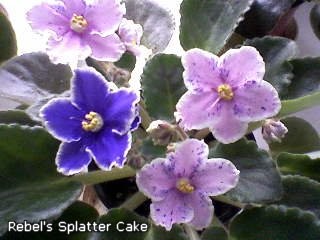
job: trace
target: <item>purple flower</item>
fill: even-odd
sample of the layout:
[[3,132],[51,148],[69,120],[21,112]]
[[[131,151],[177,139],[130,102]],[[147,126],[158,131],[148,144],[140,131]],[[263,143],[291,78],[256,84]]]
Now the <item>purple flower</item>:
[[128,20],[124,18],[123,19],[119,27],[118,33],[121,39],[125,45],[127,50],[135,55],[140,55],[141,51],[140,46],[140,42],[143,32],[142,26],[139,24],[135,24],[132,20]]
[[126,155],[131,146],[131,130],[136,127],[138,123],[137,108],[138,96],[133,92],[123,88],[121,89],[112,90],[107,82],[96,72],[89,70],[76,70],[75,75],[72,81],[71,98],[61,98],[55,99],[46,104],[41,110],[41,115],[44,119],[45,126],[52,135],[63,142],[60,146],[56,159],[56,163],[58,167],[58,171],[66,175],[74,174],[86,170],[92,158],[101,169],[106,170],[110,170],[113,165],[122,167],[125,161]]
[[50,36],[48,43],[48,50],[49,54],[54,60],[65,63],[72,62],[79,59],[84,59],[89,56],[99,60],[110,61],[116,61],[121,57],[125,50],[125,46],[115,32],[118,28],[125,13],[125,6],[118,0],[98,0],[89,2],[88,0],[56,0],[55,3],[43,3],[33,8],[27,13],[27,17],[33,29],[42,32],[49,32]]
[[266,119],[262,127],[262,135],[265,140],[269,143],[276,142],[281,142],[283,138],[284,138],[288,131],[288,130],[284,124],[280,121],[275,119]]
[[198,49],[192,49],[186,52],[182,59],[182,63],[185,69],[183,76],[185,84],[188,90],[181,98],[177,104],[177,111],[175,114],[177,120],[185,130],[209,128],[216,139],[223,143],[230,143],[238,140],[245,135],[248,127],[248,123],[254,121],[259,121],[277,114],[281,107],[281,103],[277,92],[271,84],[263,80],[265,69],[265,65],[262,58],[256,48],[245,46],[238,49],[232,49],[223,54],[220,58],[208,52]]
[[211,222],[214,210],[211,199],[208,197],[223,194],[236,186],[239,178],[239,172],[231,162],[223,158],[208,159],[208,146],[202,141],[194,139],[189,139],[177,145],[175,151],[168,154],[166,159],[160,158],[154,160],[149,164],[145,165],[137,175],[137,184],[140,190],[152,200],[151,208],[151,216],[155,223],[163,226],[169,231],[174,223],[189,223],[197,229],[201,229],[207,227]]

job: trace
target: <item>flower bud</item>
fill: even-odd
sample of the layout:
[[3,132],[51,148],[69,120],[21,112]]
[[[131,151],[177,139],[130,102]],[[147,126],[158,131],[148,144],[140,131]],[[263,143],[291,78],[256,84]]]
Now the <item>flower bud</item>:
[[160,120],[156,120],[151,123],[146,131],[147,131],[152,139],[155,145],[160,145],[165,146],[169,144],[171,142],[175,141],[179,138],[178,137],[175,126],[174,126],[169,123],[165,121]]
[[273,119],[267,119],[263,125],[262,128],[262,133],[263,137],[268,143],[275,142],[281,142],[288,130],[284,124],[281,121]]

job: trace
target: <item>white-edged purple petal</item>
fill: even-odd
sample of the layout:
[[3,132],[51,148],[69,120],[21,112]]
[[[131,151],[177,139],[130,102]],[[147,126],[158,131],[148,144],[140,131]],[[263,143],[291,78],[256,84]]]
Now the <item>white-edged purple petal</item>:
[[89,46],[90,46],[92,53],[92,57],[98,60],[103,61],[110,61],[114,62],[119,60],[126,49],[125,45],[122,42],[117,34],[113,34],[103,37],[99,35],[95,34],[91,34],[85,37],[86,41]]
[[279,111],[281,107],[281,102],[278,93],[274,87],[269,83],[265,81],[258,81],[260,82],[254,81],[248,81],[244,84],[238,87],[239,88],[235,91],[234,100],[234,104],[233,111],[236,118],[240,120],[250,122],[255,121],[259,121],[272,116],[276,115]]
[[183,74],[184,83],[189,90],[195,92],[207,92],[212,90],[210,89],[216,89],[221,83],[221,81],[218,66],[217,68],[218,61],[218,57],[210,53],[200,49],[195,48],[187,51],[182,57],[182,64],[185,70]]
[[194,174],[192,179],[192,183],[197,190],[206,195],[213,196],[224,194],[237,185],[239,178],[239,172],[232,162],[228,160],[220,158],[213,158],[215,159],[210,159],[198,169],[198,171]]
[[227,102],[223,102],[223,106],[221,108],[220,115],[212,125],[210,129],[215,138],[219,141],[225,144],[228,144],[236,141],[242,138],[246,133],[248,127],[248,123],[240,120],[236,118],[233,112],[233,107],[232,103]]
[[192,220],[189,223],[198,230],[202,230],[204,228],[208,227],[212,221],[214,209],[214,206],[212,205],[212,201],[208,196],[204,194],[200,191],[195,191],[195,192],[186,196],[188,199],[188,203],[190,204],[194,211],[194,216]]
[[176,179],[167,163],[167,160],[162,158],[157,158],[149,164],[144,165],[144,167],[137,173],[136,178],[136,182],[139,189],[145,195],[155,201],[159,201],[164,199],[171,190],[175,191],[176,183]]
[[72,102],[82,109],[88,113],[92,111],[102,114],[104,112],[106,99],[110,89],[106,80],[97,72],[88,68],[89,69],[79,69],[75,71],[75,75],[72,81],[72,85],[71,94]]
[[84,16],[88,22],[88,25],[92,33],[97,34],[104,37],[114,33],[117,30],[126,11],[125,6],[120,0],[96,0],[96,1],[88,5]]
[[143,30],[141,25],[140,24],[136,24],[131,20],[130,20],[123,18],[118,30],[118,34],[122,42],[124,42],[125,46],[126,46],[127,50],[138,56],[141,52],[140,47],[139,48],[141,38],[143,34]]
[[66,142],[76,141],[80,139],[83,133],[81,122],[83,118],[85,113],[72,104],[69,99],[58,98],[50,101],[40,110],[40,116],[44,119],[44,123],[49,132],[55,137],[60,140]]
[[228,50],[227,52],[220,57],[219,62],[219,67],[224,76],[225,83],[229,84],[233,87],[235,87],[245,83],[245,82],[250,80],[261,81],[265,73],[265,64],[260,54],[254,47],[246,46],[242,46],[241,48]]
[[219,101],[217,92],[213,91],[211,92],[195,93],[187,91],[179,100],[176,106],[177,112],[175,112],[175,116],[176,120],[182,128],[187,130],[196,129],[202,129],[208,127],[210,127],[215,120],[218,115],[220,115],[221,105]]
[[84,147],[80,139],[80,141],[76,141],[68,143],[62,143],[59,148],[56,158],[56,160],[57,170],[65,175],[71,175],[85,171],[86,171],[91,159],[89,155],[86,151]]
[[102,114],[103,119],[105,119],[105,126],[112,129],[117,132],[121,134],[125,133],[131,129],[132,124],[135,119],[137,115],[136,108],[139,98],[136,93],[124,88],[109,93],[104,103],[105,110]]
[[176,145],[175,152],[169,153],[167,157],[173,170],[174,175],[179,178],[184,177],[189,178],[203,163],[208,156],[209,150],[207,145],[202,141],[195,139],[188,139],[182,142],[181,142]]
[[150,206],[150,214],[152,219],[154,220],[155,224],[165,227],[167,231],[171,230],[173,223],[185,223],[190,222],[194,215],[194,211],[186,200],[188,199],[184,197],[184,195],[176,191],[170,191],[167,195],[165,199],[157,202],[153,202]]
[[105,129],[96,135],[92,137],[92,141],[91,143],[90,138],[86,139],[87,151],[91,154],[99,168],[108,171],[114,166],[123,167],[126,159],[126,156],[131,147],[132,138],[130,132],[126,134],[122,135],[113,132],[109,129]]

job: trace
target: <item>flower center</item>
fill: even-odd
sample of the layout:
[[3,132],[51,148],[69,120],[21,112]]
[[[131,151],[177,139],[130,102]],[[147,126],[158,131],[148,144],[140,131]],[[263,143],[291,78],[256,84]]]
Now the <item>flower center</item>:
[[70,28],[76,32],[81,33],[86,30],[87,26],[88,26],[88,22],[87,21],[83,16],[79,15],[73,14],[73,16],[70,21]]
[[184,178],[180,178],[176,183],[176,187],[180,192],[185,193],[192,193],[194,190],[194,186],[191,185],[188,179]]
[[226,84],[220,84],[222,85],[218,86],[217,91],[220,97],[225,100],[232,100],[234,95],[234,94],[230,85]]
[[82,128],[86,131],[97,132],[102,128],[104,123],[102,118],[98,113],[94,112],[91,111],[90,113],[85,115],[85,120],[82,121]]

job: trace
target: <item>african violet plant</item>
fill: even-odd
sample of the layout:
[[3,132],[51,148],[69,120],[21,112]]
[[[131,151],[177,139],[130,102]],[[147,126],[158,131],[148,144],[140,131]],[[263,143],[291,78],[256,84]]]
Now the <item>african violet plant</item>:
[[[1,86],[0,138],[0,180],[1,184],[0,223],[1,239],[106,239],[245,240],[271,239],[282,240],[320,240],[319,214],[320,210],[320,161],[308,153],[320,150],[320,136],[309,123],[291,115],[320,104],[319,77],[320,57],[297,58],[297,43],[291,39],[296,31],[293,17],[293,13],[303,1],[286,0],[278,1],[242,0],[184,0],[181,4],[180,42],[185,52],[180,56],[161,53],[169,43],[175,28],[175,22],[170,12],[151,0],[54,0],[31,7],[25,16],[33,30],[47,39],[47,53],[31,53],[18,56],[14,30],[3,7],[0,12],[0,21],[2,32],[0,36],[1,59],[0,78]],[[319,6],[315,5],[310,14],[315,33],[319,33]],[[142,60],[146,60],[137,88],[133,75]],[[255,139],[259,131],[268,144],[268,150],[259,149],[261,140]],[[104,206],[96,209],[97,201],[103,202]]]

